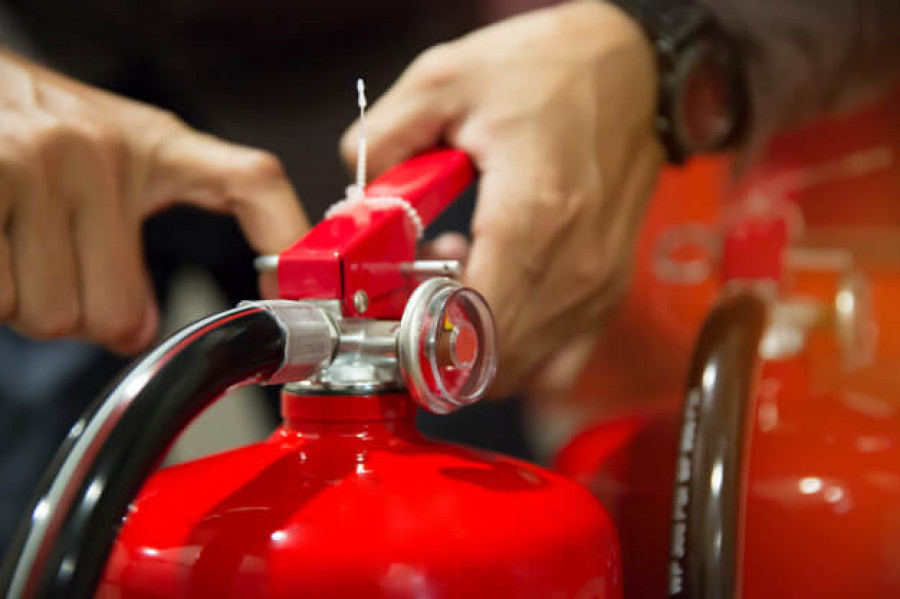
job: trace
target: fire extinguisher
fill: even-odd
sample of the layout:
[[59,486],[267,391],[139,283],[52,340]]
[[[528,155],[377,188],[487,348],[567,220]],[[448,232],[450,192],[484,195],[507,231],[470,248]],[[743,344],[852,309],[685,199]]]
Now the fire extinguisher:
[[[452,279],[458,264],[415,261],[415,248],[424,228],[475,178],[469,157],[454,150],[438,150],[404,162],[333,208],[321,223],[285,253],[261,259],[259,267],[277,269],[281,300],[245,303],[185,328],[142,359],[75,425],[51,467],[2,572],[4,598],[279,598],[283,597],[614,598],[622,596],[618,541],[606,512],[586,490],[566,478],[513,459],[425,440],[414,428],[415,406],[445,414],[480,399],[493,378],[496,364],[493,320],[483,297]],[[169,468],[157,469],[165,451],[191,419],[228,390],[244,384],[282,384],[283,424],[261,443]]]
[[[684,394],[677,404],[588,427],[559,454],[556,468],[589,486],[612,512],[622,543],[626,596],[632,598],[668,596],[680,599],[830,597],[900,597],[900,403],[895,393],[854,388],[854,375],[864,370],[877,351],[870,284],[847,250],[791,246],[795,206],[759,210],[758,198],[743,205],[719,235],[706,238],[719,256],[720,297],[698,334]],[[799,292],[796,279],[813,273],[828,291],[812,295]]]

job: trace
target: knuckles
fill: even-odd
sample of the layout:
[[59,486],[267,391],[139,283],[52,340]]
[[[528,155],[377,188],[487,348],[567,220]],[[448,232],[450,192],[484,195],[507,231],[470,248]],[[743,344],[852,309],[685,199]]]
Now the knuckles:
[[6,322],[12,320],[15,315],[16,305],[14,291],[9,281],[5,281],[3,289],[0,289],[0,322]]
[[264,184],[282,180],[287,178],[282,163],[275,154],[264,150],[254,149],[249,148],[244,150],[244,155],[238,168],[240,178],[249,181],[260,184]]
[[342,158],[347,165],[354,165],[357,158],[357,147],[359,132],[357,131],[357,127],[354,126],[343,134],[339,143],[339,151]]
[[102,314],[98,314],[89,319],[89,327],[85,332],[92,339],[105,345],[119,345],[126,344],[140,332],[143,324],[143,311],[127,306],[119,306]]
[[43,153],[60,153],[63,160],[73,158],[75,153],[89,152],[98,155],[104,155],[115,158],[121,157],[125,151],[125,142],[117,131],[111,127],[102,123],[87,121],[63,121],[57,120],[36,129],[33,141],[36,151]]
[[168,110],[161,109],[140,105],[134,109],[147,112],[151,115],[148,118],[153,121],[153,126],[159,133],[168,134],[174,131],[190,129],[183,119],[175,113]]
[[248,151],[249,155],[247,167],[248,171],[264,179],[279,179],[285,176],[284,169],[282,163],[275,154],[263,150],[253,149]]
[[[78,302],[68,302],[46,307],[40,311],[34,310],[27,313],[20,312],[14,322],[17,328],[23,333],[37,339],[54,339],[81,334],[94,341],[110,347],[130,345],[143,328],[143,314],[141,310],[120,306],[105,311],[101,314],[82,314]],[[0,299],[0,320],[10,320],[12,314],[3,314],[2,297]]]
[[[114,127],[90,119],[62,118],[43,114],[39,115],[24,115],[14,123],[7,119],[0,123],[0,170],[8,177],[18,173],[15,183],[24,183],[22,179],[32,178],[52,164],[56,165],[76,160],[83,160],[85,155],[102,156],[106,164],[115,164],[128,153],[126,143],[122,136]],[[50,172],[43,175],[49,177],[54,174]]]
[[[135,193],[144,170],[146,139],[186,127],[175,114],[123,100],[119,101],[53,88],[29,100],[0,106],[0,243],[7,243],[9,256],[0,267],[0,322],[6,322],[24,334],[42,340],[78,335],[112,346],[134,339],[145,327],[146,292],[126,293],[126,276],[112,286],[132,299],[110,298],[98,305],[79,289],[78,274],[72,280],[47,273],[71,272],[62,246],[43,247],[43,243],[63,226],[77,233],[82,216],[104,210],[118,219],[121,206]],[[261,153],[248,157],[245,169],[259,177],[282,176],[282,168],[275,157]],[[91,192],[94,185],[103,186],[102,192]],[[108,226],[119,226],[118,220],[110,220]],[[84,243],[84,237],[73,237],[73,241]],[[49,264],[59,267],[53,272]]]
[[80,310],[77,301],[58,302],[41,310],[32,310],[25,312],[20,311],[18,321],[19,328],[27,334],[38,339],[53,339],[72,335],[78,333],[80,326]]
[[415,59],[410,68],[410,76],[414,84],[427,89],[440,87],[455,80],[459,77],[463,67],[458,59],[455,45],[450,42],[435,45],[426,50]]

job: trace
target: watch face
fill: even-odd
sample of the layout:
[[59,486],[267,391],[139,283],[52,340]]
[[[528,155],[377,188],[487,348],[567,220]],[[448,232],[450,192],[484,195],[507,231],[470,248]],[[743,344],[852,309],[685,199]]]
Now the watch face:
[[730,137],[735,127],[737,113],[727,66],[728,56],[721,52],[721,48],[708,42],[701,42],[692,47],[685,55],[676,85],[681,88],[675,93],[678,99],[674,116],[678,135],[685,148],[692,152],[714,149],[722,146]]

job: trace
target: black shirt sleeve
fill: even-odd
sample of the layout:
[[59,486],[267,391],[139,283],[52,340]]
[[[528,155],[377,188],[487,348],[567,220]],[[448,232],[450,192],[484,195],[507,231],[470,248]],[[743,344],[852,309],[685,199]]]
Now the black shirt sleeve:
[[749,81],[752,131],[749,145],[757,147],[777,130],[839,106],[850,98],[871,89],[888,85],[900,75],[900,2],[896,0],[699,0],[717,17],[721,25],[742,47],[746,56]]

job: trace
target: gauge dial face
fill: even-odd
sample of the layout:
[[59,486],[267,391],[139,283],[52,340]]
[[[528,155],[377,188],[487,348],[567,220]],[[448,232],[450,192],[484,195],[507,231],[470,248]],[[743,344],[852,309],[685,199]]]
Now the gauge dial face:
[[724,62],[726,58],[719,53],[713,44],[699,44],[688,53],[686,61],[679,74],[680,88],[674,114],[676,128],[682,141],[691,152],[706,151],[720,147],[730,137],[736,126],[737,115],[734,92],[728,78],[729,70]]
[[412,395],[425,408],[440,413],[449,412],[479,400],[493,380],[496,370],[496,345],[493,321],[487,304],[478,293],[449,279],[432,279],[422,285],[411,298],[402,322],[399,343],[401,369]]

